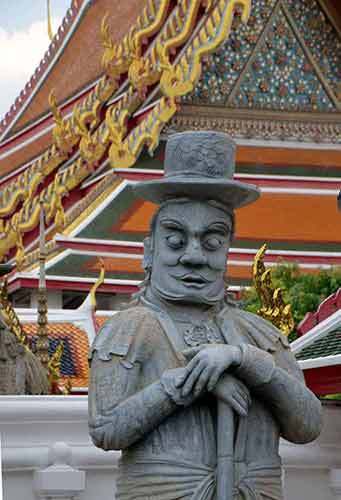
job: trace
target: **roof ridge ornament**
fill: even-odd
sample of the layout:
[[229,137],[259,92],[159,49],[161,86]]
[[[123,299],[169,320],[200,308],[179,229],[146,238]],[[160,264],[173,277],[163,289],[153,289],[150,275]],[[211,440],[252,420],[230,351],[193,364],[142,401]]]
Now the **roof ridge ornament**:
[[264,260],[265,253],[267,249],[267,245],[265,243],[257,252],[254,259],[253,268],[253,277],[255,289],[260,300],[261,306],[257,313],[260,316],[274,324],[285,336],[287,336],[294,331],[295,325],[292,314],[291,305],[284,302],[283,291],[281,288],[276,288],[273,282],[270,268],[266,269],[265,267]]
[[72,130],[71,121],[63,118],[61,111],[58,107],[55,95],[54,90],[51,90],[48,99],[52,114],[53,114],[54,120],[55,125],[52,132],[54,143],[59,151],[65,155],[67,155],[71,152],[73,147],[77,144],[79,138],[73,129]]

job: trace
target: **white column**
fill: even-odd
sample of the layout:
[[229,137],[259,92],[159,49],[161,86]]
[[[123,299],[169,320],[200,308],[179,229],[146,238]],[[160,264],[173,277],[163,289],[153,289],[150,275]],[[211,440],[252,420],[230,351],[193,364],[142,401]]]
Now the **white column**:
[[330,487],[334,496],[335,500],[341,500],[341,469],[331,469],[330,472],[329,477],[329,481]]
[[47,469],[35,471],[34,476],[34,490],[38,499],[49,500],[75,500],[79,494],[85,490],[85,472],[74,469],[70,466],[72,457],[72,449],[65,442],[57,442],[49,449],[49,463],[52,463]]

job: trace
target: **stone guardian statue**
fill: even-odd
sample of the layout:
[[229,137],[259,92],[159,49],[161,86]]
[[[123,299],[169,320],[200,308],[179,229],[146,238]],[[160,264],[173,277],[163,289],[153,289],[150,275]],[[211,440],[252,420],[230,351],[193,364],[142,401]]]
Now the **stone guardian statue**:
[[89,430],[94,444],[105,450],[122,450],[117,486],[116,499],[124,500],[283,500],[279,440],[281,436],[294,443],[307,443],[318,437],[321,427],[321,404],[305,385],[303,377],[286,339],[274,326],[259,317],[241,310],[226,297],[226,258],[234,233],[234,209],[255,201],[260,196],[256,187],[233,180],[235,161],[235,145],[226,134],[211,132],[188,132],[172,135],[166,146],[164,179],[138,183],[133,187],[138,196],[160,205],[151,222],[151,234],[145,241],[144,263],[146,276],[140,293],[131,307],[118,313],[102,327],[91,348],[91,377],[89,389]]
[[7,326],[5,319],[0,310],[0,395],[45,395],[49,393],[48,377],[46,371],[41,364],[38,358],[17,339]]

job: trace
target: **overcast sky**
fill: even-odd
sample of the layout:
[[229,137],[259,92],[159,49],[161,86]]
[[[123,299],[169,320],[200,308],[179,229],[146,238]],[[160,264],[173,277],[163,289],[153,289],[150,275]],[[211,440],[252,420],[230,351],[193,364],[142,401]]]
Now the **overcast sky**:
[[[23,88],[34,72],[50,43],[47,32],[47,0],[0,0],[0,119],[7,112],[17,96]],[[56,32],[72,0],[51,0],[51,7],[53,22],[53,32]]]

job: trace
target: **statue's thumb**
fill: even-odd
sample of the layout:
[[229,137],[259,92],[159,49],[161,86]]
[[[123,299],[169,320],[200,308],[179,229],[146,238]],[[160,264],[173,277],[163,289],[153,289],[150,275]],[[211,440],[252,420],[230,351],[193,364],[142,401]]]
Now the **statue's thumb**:
[[200,352],[200,347],[193,347],[195,348],[186,349],[182,351],[182,353],[187,359],[191,359],[195,356]]

